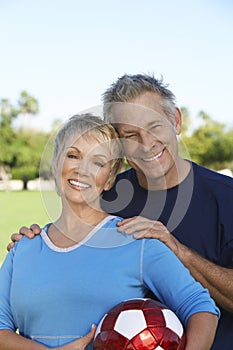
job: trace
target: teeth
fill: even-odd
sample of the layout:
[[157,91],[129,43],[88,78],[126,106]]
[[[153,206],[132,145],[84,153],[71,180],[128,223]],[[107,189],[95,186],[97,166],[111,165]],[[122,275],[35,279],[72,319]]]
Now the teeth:
[[155,160],[161,157],[163,152],[162,150],[161,152],[157,154],[157,155],[150,158],[144,158],[143,161],[148,162]]
[[83,188],[89,188],[90,186],[90,185],[82,183],[78,181],[73,180],[69,180],[69,183],[72,185]]

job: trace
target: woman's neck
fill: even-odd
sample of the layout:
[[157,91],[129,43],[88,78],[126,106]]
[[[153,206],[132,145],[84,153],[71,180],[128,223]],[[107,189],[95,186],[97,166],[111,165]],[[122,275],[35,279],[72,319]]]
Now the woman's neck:
[[54,244],[60,247],[67,247],[76,244],[84,239],[96,225],[98,225],[104,218],[108,216],[107,212],[103,212],[101,208],[97,208],[99,209],[89,207],[83,208],[75,208],[75,210],[69,206],[63,205],[63,209],[61,214],[59,218],[51,225],[49,230],[48,235]]

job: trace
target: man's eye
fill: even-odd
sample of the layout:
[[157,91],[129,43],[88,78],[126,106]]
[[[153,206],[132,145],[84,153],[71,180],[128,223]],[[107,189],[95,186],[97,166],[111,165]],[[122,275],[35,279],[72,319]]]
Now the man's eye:
[[95,165],[99,167],[103,167],[105,165],[101,162],[97,161],[96,160]]
[[154,125],[151,129],[152,130],[154,130],[162,126],[162,124],[156,124],[158,125]]
[[125,136],[126,139],[133,138],[137,136],[136,134],[129,134]]

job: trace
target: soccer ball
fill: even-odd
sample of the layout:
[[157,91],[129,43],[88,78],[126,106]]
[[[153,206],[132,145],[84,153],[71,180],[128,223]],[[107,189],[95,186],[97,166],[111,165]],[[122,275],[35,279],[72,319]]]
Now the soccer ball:
[[131,299],[122,302],[111,309],[101,320],[97,328],[94,340],[94,350],[178,350],[185,350],[185,334],[182,324],[174,313],[164,305],[152,299]]

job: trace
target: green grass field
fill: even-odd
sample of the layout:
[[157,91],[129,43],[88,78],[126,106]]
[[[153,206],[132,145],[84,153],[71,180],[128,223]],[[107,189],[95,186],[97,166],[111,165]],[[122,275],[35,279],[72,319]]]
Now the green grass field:
[[6,246],[10,242],[10,238],[11,234],[17,232],[21,226],[29,226],[33,223],[37,223],[42,226],[51,220],[45,208],[44,202],[41,196],[41,192],[27,191],[13,191],[11,192],[0,192],[0,266],[4,258],[7,253]]

